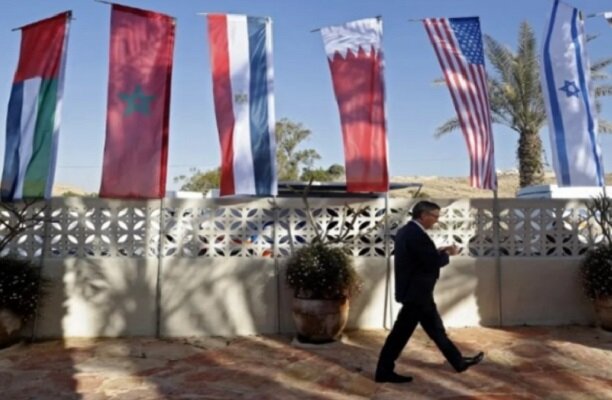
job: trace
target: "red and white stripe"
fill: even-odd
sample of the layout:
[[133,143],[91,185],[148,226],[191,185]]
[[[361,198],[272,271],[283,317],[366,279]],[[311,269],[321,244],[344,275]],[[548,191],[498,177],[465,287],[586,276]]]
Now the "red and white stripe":
[[470,159],[470,183],[472,187],[495,190],[497,186],[497,181],[495,173],[493,141],[490,109],[487,86],[487,79],[484,64],[471,64],[462,53],[449,22],[447,18],[431,18],[423,21],[425,27],[433,46],[444,73],[467,145]]

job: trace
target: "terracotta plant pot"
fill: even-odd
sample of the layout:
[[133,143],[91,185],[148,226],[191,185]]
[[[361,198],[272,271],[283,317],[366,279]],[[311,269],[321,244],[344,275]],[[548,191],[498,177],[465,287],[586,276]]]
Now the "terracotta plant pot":
[[18,341],[20,337],[21,333],[21,329],[23,325],[22,320],[11,311],[7,309],[0,309],[0,348],[6,347]]
[[601,298],[594,300],[595,309],[599,323],[602,329],[609,331],[612,331],[612,296],[609,297]]
[[294,298],[292,312],[297,332],[297,337],[300,342],[320,344],[332,342],[339,339],[346,325],[348,319],[349,305],[348,299],[336,300],[304,299],[298,298]]

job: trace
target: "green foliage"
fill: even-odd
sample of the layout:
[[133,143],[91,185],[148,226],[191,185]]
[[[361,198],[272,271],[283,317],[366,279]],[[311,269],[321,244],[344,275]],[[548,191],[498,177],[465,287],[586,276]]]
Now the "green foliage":
[[358,292],[361,282],[353,266],[352,259],[342,247],[333,247],[320,241],[316,240],[309,244],[299,249],[291,256],[288,262],[286,279],[288,286],[292,288],[296,297],[302,298],[325,299],[341,299],[350,297]]
[[183,182],[180,190],[190,191],[205,192],[214,188],[219,188],[220,182],[220,168],[208,170],[203,172],[196,169],[191,169],[192,175],[187,177],[183,175],[175,178],[174,182]]
[[[335,164],[326,169],[322,168],[313,169],[314,162],[322,158],[315,149],[305,149],[299,150],[299,146],[310,137],[311,132],[300,123],[293,122],[286,118],[282,118],[275,126],[277,175],[279,181],[308,181],[312,179],[319,181],[331,181],[343,177],[344,169],[341,165]],[[220,181],[220,168],[203,171],[194,168],[190,170],[191,175],[182,175],[174,178],[175,183],[181,183],[181,190],[205,192],[210,189],[219,187]],[[298,171],[303,171],[301,177]]]
[[4,257],[0,259],[0,309],[5,308],[11,311],[25,322],[34,316],[39,302],[43,296],[48,282],[40,276],[40,268],[29,261],[15,258]]
[[[485,53],[492,69],[489,73],[488,88],[493,122],[505,125],[520,134],[516,153],[519,166],[520,186],[523,187],[542,183],[544,179],[542,157],[542,144],[539,134],[547,119],[540,81],[540,70],[538,60],[538,48],[534,32],[528,22],[522,22],[519,28],[516,52],[489,36],[484,34]],[[601,109],[600,97],[612,95],[612,85],[605,83],[611,78],[605,69],[612,65],[612,57],[594,62],[591,67],[591,74],[594,84],[594,93],[597,111]],[[456,117],[447,121],[437,128],[435,136],[440,137],[461,127]],[[612,132],[612,123],[599,119],[599,132]]]
[[591,300],[612,296],[612,199],[602,194],[587,202],[588,217],[590,221],[594,221],[597,226],[597,230],[601,232],[605,239],[604,243],[588,250],[581,264],[581,274],[584,291]]
[[332,164],[328,169],[321,168],[306,170],[305,169],[300,177],[300,181],[310,181],[327,182],[336,180],[343,176],[345,171],[343,166],[336,164]]
[[581,274],[584,291],[589,298],[593,300],[612,296],[612,245],[606,244],[589,250],[582,261],[581,266]]
[[283,118],[275,124],[276,143],[277,149],[276,153],[277,165],[277,173],[279,181],[284,180],[293,181],[298,180],[299,172],[302,168],[307,169],[311,169],[315,161],[321,158],[317,151],[313,149],[298,150],[299,145],[310,137],[311,131],[303,126],[302,124],[293,122],[286,118]]
[[[33,317],[36,311],[37,305],[43,295],[47,282],[40,274],[40,268],[30,261],[11,257],[0,257],[0,308],[7,308],[24,321]],[[0,223],[0,233],[0,253],[15,239],[30,229],[40,224],[49,223],[44,217],[45,206],[38,207],[36,199],[12,203],[0,202],[0,209],[3,213]]]

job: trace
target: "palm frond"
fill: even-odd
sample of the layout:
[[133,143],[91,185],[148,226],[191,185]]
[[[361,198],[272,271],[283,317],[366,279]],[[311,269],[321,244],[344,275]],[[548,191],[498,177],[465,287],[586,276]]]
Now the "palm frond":
[[513,52],[488,35],[484,35],[485,51],[487,57],[491,65],[504,81],[510,79],[512,61],[514,57]]
[[606,58],[604,59],[597,60],[590,66],[591,73],[596,72],[598,72],[604,69],[612,64],[612,58]]
[[612,94],[612,84],[598,84],[594,89],[594,95],[597,99],[598,98],[605,96],[611,96]]
[[598,120],[599,132],[599,133],[603,133],[608,134],[612,133],[612,122],[606,120],[600,119]]
[[460,128],[460,123],[458,118],[456,117],[455,117],[448,120],[442,125],[436,129],[434,136],[437,139]]

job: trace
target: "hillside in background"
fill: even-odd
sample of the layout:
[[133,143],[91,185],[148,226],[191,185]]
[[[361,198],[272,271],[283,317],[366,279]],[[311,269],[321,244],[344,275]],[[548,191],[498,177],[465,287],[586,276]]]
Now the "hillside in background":
[[[408,176],[392,177],[391,182],[402,182],[421,183],[422,185],[419,196],[433,199],[450,198],[493,198],[493,192],[489,190],[483,190],[471,188],[467,177]],[[518,173],[514,172],[500,172],[498,175],[498,198],[514,198],[519,188],[519,180]],[[395,190],[390,193],[390,197],[412,197],[415,189],[410,189]],[[553,173],[547,173],[545,178],[546,184],[556,184],[556,180]],[[608,185],[612,185],[612,174],[606,174],[606,181]]]
[[[422,184],[419,197],[436,199],[451,198],[455,199],[462,198],[493,198],[493,192],[489,190],[482,190],[471,188],[467,177],[411,176],[399,176],[391,178],[391,182],[398,183],[418,183]],[[503,198],[514,198],[519,187],[519,180],[517,172],[500,172],[498,175],[498,197]],[[91,195],[96,193],[88,193],[80,188],[63,184],[56,184],[53,189],[53,196],[62,196],[69,193],[78,196]],[[407,189],[395,190],[390,193],[390,197],[414,197],[415,188]],[[546,183],[555,185],[556,181],[553,173],[548,173],[546,177]],[[612,185],[612,174],[606,176],[607,185]]]

